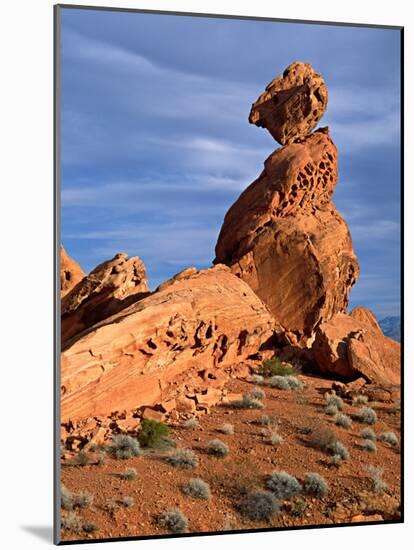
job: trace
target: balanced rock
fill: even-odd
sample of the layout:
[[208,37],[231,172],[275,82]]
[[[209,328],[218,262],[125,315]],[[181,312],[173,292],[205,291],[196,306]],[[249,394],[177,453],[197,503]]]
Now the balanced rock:
[[183,385],[176,382],[191,369],[215,371],[245,360],[273,337],[277,328],[273,319],[266,307],[248,285],[231,273],[227,266],[216,266],[195,273],[143,298],[89,329],[62,353],[61,370],[61,410],[62,420],[106,415],[113,411],[154,405],[178,398],[183,400]]
[[355,379],[362,376],[366,381],[386,386],[400,383],[400,344],[384,335],[381,330],[372,312],[364,308],[358,307],[349,315],[342,313],[337,314],[332,320],[323,323],[317,328],[312,350],[316,363],[321,372],[335,375],[345,379]]
[[63,246],[61,244],[60,255],[60,285],[61,299],[79,282],[84,278],[85,274],[79,264],[69,256]]
[[62,345],[66,344],[68,340],[98,322],[112,315],[143,296],[147,295],[149,291],[147,284],[145,268],[142,260],[138,257],[129,258],[126,253],[117,253],[114,258],[99,265],[87,276],[82,279],[62,300],[61,309],[61,335]]
[[240,196],[227,213],[217,242],[215,263],[223,263],[229,265],[234,273],[248,283],[267,306],[294,341],[309,337],[319,323],[347,309],[348,295],[359,274],[358,262],[353,249],[352,241],[347,225],[331,201],[337,178],[337,151],[326,128],[315,132],[299,142],[290,144],[273,152],[265,162],[263,172]]
[[303,138],[313,130],[324,113],[327,105],[328,93],[323,78],[313,70],[312,65],[299,62],[294,62],[282,74],[270,82],[266,87],[265,91],[252,106],[248,122],[267,129],[276,141],[283,145],[290,143],[299,138]]

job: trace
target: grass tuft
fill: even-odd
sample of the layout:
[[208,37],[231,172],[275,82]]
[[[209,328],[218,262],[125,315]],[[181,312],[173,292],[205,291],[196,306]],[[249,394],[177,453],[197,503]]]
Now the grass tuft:
[[116,435],[113,439],[111,444],[108,449],[114,458],[121,459],[128,459],[143,454],[139,444],[138,440],[128,435]]
[[284,500],[288,500],[293,497],[301,493],[302,489],[301,485],[295,477],[291,475],[284,471],[274,471],[268,478],[266,484],[268,489],[270,489],[277,499]]
[[339,410],[343,410],[344,406],[344,402],[341,397],[335,394],[329,394],[329,393],[325,395],[326,404],[327,406],[332,405],[337,406],[335,407]]
[[276,388],[282,390],[290,390],[290,385],[288,381],[285,376],[279,375],[275,375],[270,379],[270,384],[272,388]]
[[183,492],[187,495],[193,498],[197,499],[208,500],[211,496],[209,484],[199,478],[191,478],[183,487]]
[[376,439],[376,435],[374,431],[370,428],[364,428],[360,433],[361,438],[368,440],[375,441]]
[[367,468],[368,475],[371,481],[372,490],[377,493],[382,493],[388,491],[388,486],[382,478],[383,472],[382,468],[371,465],[370,464]]
[[323,498],[328,493],[329,487],[326,481],[322,476],[317,473],[307,473],[304,478],[303,488],[305,493],[316,498]]
[[93,499],[94,499],[93,495],[85,491],[84,491],[74,496],[74,501],[73,499],[74,506],[76,506],[82,509],[88,508],[93,503]]
[[72,511],[67,514],[61,518],[61,528],[64,530],[71,531],[75,533],[80,533],[82,530],[82,522],[80,516],[75,512]]
[[395,448],[399,446],[399,441],[397,436],[394,432],[388,431],[390,432],[383,432],[378,438],[380,441],[390,446]]
[[124,497],[122,497],[119,502],[125,507],[132,507],[134,504],[134,500],[132,497],[126,496]]
[[264,408],[264,404],[260,401],[256,399],[255,399],[250,395],[244,395],[242,399],[241,400],[237,400],[230,402],[230,406],[235,409],[262,409]]
[[129,481],[135,480],[138,476],[137,472],[135,468],[127,468],[125,471],[120,474],[121,479]]
[[274,515],[280,513],[280,506],[274,495],[268,491],[255,490],[248,493],[242,498],[238,505],[238,508],[242,515],[243,515],[252,521],[270,521]]
[[336,405],[332,404],[325,406],[324,411],[326,415],[333,416],[337,414],[338,413],[338,409]]
[[229,453],[229,448],[225,443],[218,439],[214,439],[209,442],[207,446],[208,452],[220,458],[222,458],[226,457]]
[[192,450],[188,449],[179,449],[167,456],[165,460],[170,464],[175,467],[183,469],[192,469],[197,467],[199,462],[197,456]]
[[352,401],[352,405],[357,406],[362,405],[366,405],[368,402],[369,401],[368,396],[364,395],[357,395],[355,396],[354,396]]
[[377,451],[376,443],[374,441],[367,439],[361,443],[360,447],[364,450],[371,453],[376,453]]
[[234,433],[234,428],[232,424],[226,423],[220,427],[218,431],[226,435],[233,435]]
[[259,388],[255,388],[255,389],[251,391],[250,395],[253,399],[262,401],[263,400],[264,400],[266,396],[264,391],[263,390]]
[[189,430],[198,428],[200,426],[198,421],[195,417],[188,419],[183,422],[182,425],[184,428]]
[[188,520],[182,512],[178,509],[171,509],[161,513],[158,518],[158,524],[173,533],[181,533],[187,530],[188,526]]
[[375,411],[375,410],[370,407],[363,407],[358,411],[357,416],[357,418],[360,422],[372,425],[376,423],[377,421],[377,415]]
[[352,426],[352,419],[347,415],[341,413],[337,415],[335,419],[335,423],[336,425],[346,429],[350,429]]

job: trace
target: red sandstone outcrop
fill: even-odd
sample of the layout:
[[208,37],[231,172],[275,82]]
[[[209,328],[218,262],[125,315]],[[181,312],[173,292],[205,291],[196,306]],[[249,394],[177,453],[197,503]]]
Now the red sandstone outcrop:
[[248,122],[267,129],[276,141],[283,145],[294,142],[297,138],[302,138],[309,134],[316,126],[319,120],[323,115],[327,106],[328,94],[323,78],[313,70],[311,65],[299,62],[294,62],[282,74],[270,82],[266,87],[265,91],[252,106]]
[[316,362],[321,372],[333,374],[346,379],[354,379],[362,376],[366,381],[384,385],[400,384],[400,344],[384,335],[371,311],[358,306],[350,315],[340,313],[328,322],[324,322],[317,328],[312,350]]
[[149,290],[147,284],[146,274],[144,265],[140,258],[136,257],[128,258],[127,254],[119,253],[114,258],[99,265],[87,276],[82,279],[62,300],[61,309],[61,333],[62,347],[66,344],[69,339],[102,320],[110,316],[124,308],[132,302],[148,294]]
[[348,295],[359,274],[358,262],[353,250],[352,240],[347,225],[331,201],[337,178],[337,150],[328,133],[327,128],[316,132],[302,140],[277,150],[266,160],[262,174],[240,196],[227,213],[217,242],[215,263],[224,263],[230,266],[234,273],[248,283],[295,341],[311,336],[316,326],[339,312],[344,312],[348,304]]
[[[116,411],[170,402],[177,397],[176,407],[196,406],[198,401],[206,406],[219,396],[208,394],[223,369],[236,365],[255,353],[274,335],[275,322],[265,306],[246,283],[234,276],[226,266],[216,266],[210,269],[188,274],[188,278],[176,278],[171,284],[133,304],[88,330],[63,352],[61,364],[61,416],[63,422],[72,419],[103,415]],[[207,387],[203,397],[196,397],[197,388],[188,386],[192,372],[196,373],[201,387]]]
[[71,258],[69,256],[63,246],[61,244],[60,255],[60,284],[61,298],[63,298],[76,284],[82,280],[85,274],[79,264]]

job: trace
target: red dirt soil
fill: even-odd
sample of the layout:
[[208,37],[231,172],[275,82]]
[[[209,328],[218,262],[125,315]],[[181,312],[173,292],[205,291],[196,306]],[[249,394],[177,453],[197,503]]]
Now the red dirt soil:
[[[363,441],[358,434],[366,425],[354,420],[352,428],[348,430],[335,426],[333,418],[324,414],[324,395],[333,385],[329,379],[300,375],[305,388],[294,391],[277,390],[266,385],[261,387],[266,393],[263,410],[237,410],[222,406],[213,407],[210,413],[199,418],[200,426],[192,430],[172,423],[170,435],[179,448],[191,448],[199,457],[199,466],[191,470],[181,470],[170,465],[163,459],[168,452],[147,451],[141,456],[125,460],[117,460],[107,456],[105,464],[99,466],[95,461],[96,455],[90,454],[91,463],[85,466],[70,466],[66,460],[62,464],[62,482],[72,493],[89,492],[95,497],[90,508],[76,510],[83,523],[93,522],[98,529],[91,534],[62,530],[62,540],[78,540],[167,534],[166,530],[157,525],[157,516],[169,508],[179,508],[189,521],[188,532],[194,533],[246,529],[284,527],[399,519],[400,493],[400,455],[398,450],[377,441],[377,453],[369,453],[358,446]],[[328,496],[318,500],[307,496],[293,498],[293,503],[303,499],[307,505],[301,517],[295,517],[286,502],[281,512],[269,522],[252,522],[239,514],[237,504],[246,489],[265,489],[266,477],[274,470],[284,470],[302,481],[307,472],[317,472],[325,478],[329,485]],[[328,463],[329,456],[322,451],[309,446],[309,429],[319,424],[329,427],[349,450],[350,458],[337,468]],[[400,425],[400,411],[397,403],[369,403],[377,412],[378,422],[372,427],[378,436],[385,431],[393,431],[399,435]],[[182,493],[182,484],[195,476],[209,483],[212,495],[210,500],[196,500]],[[260,420],[263,414],[278,420],[277,430],[284,440],[277,448],[266,442]],[[389,488],[388,492],[380,494],[373,492],[366,468],[369,464],[383,468],[383,477]],[[230,447],[230,454],[222,460],[206,453],[207,443],[215,437],[223,441]],[[257,387],[247,380],[231,380],[227,386],[230,391],[245,394]],[[112,515],[107,508],[108,502],[130,496],[136,502],[129,508],[120,505]],[[130,481],[122,480],[119,475],[127,468],[135,468],[138,474],[137,479]],[[225,422],[234,425],[234,435],[226,435],[217,431]],[[346,401],[343,412],[353,417],[359,408]]]

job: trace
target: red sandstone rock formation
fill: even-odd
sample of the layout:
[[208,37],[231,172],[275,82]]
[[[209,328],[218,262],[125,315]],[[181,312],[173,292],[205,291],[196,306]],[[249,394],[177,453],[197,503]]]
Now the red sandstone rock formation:
[[201,398],[189,392],[188,385],[191,371],[200,372],[207,386],[220,385],[218,378],[223,368],[235,365],[255,353],[274,334],[275,323],[267,309],[246,283],[234,276],[226,266],[218,266],[195,273],[190,270],[185,276],[177,278],[170,284],[99,323],[74,340],[62,355],[61,370],[62,395],[61,402],[62,421],[100,415],[106,415],[112,411],[122,410],[168,402],[177,396],[177,407],[196,407],[198,400],[206,406],[219,397],[206,392]]
[[71,258],[70,258],[62,245],[61,244],[60,257],[60,272],[61,298],[63,298],[76,284],[82,280],[85,275],[79,264]]
[[274,138],[282,145],[292,143],[295,139],[304,137],[312,131],[324,113],[327,105],[328,96],[327,89],[321,75],[315,72],[311,65],[299,62],[291,64],[282,74],[268,84],[265,91],[252,106],[249,118],[250,122],[267,129]]
[[322,372],[336,375],[348,379],[354,379],[361,376],[367,381],[384,385],[400,383],[400,344],[384,335],[381,330],[372,312],[359,306],[348,315],[340,313],[330,320],[321,324],[316,331],[315,341],[312,346],[313,354],[319,368]]
[[348,227],[331,201],[337,178],[337,150],[326,129],[322,129],[303,139],[277,150],[266,160],[263,172],[240,196],[227,213],[217,242],[215,263],[224,263],[231,266],[232,271],[248,283],[294,340],[310,336],[318,324],[347,309],[349,292],[358,277],[359,269]]
[[112,315],[149,292],[144,264],[138,257],[129,258],[125,253],[119,253],[114,258],[99,265],[87,276],[82,279],[62,300],[61,311],[62,316],[61,323],[61,333],[62,347],[66,344],[68,340],[98,322]]

